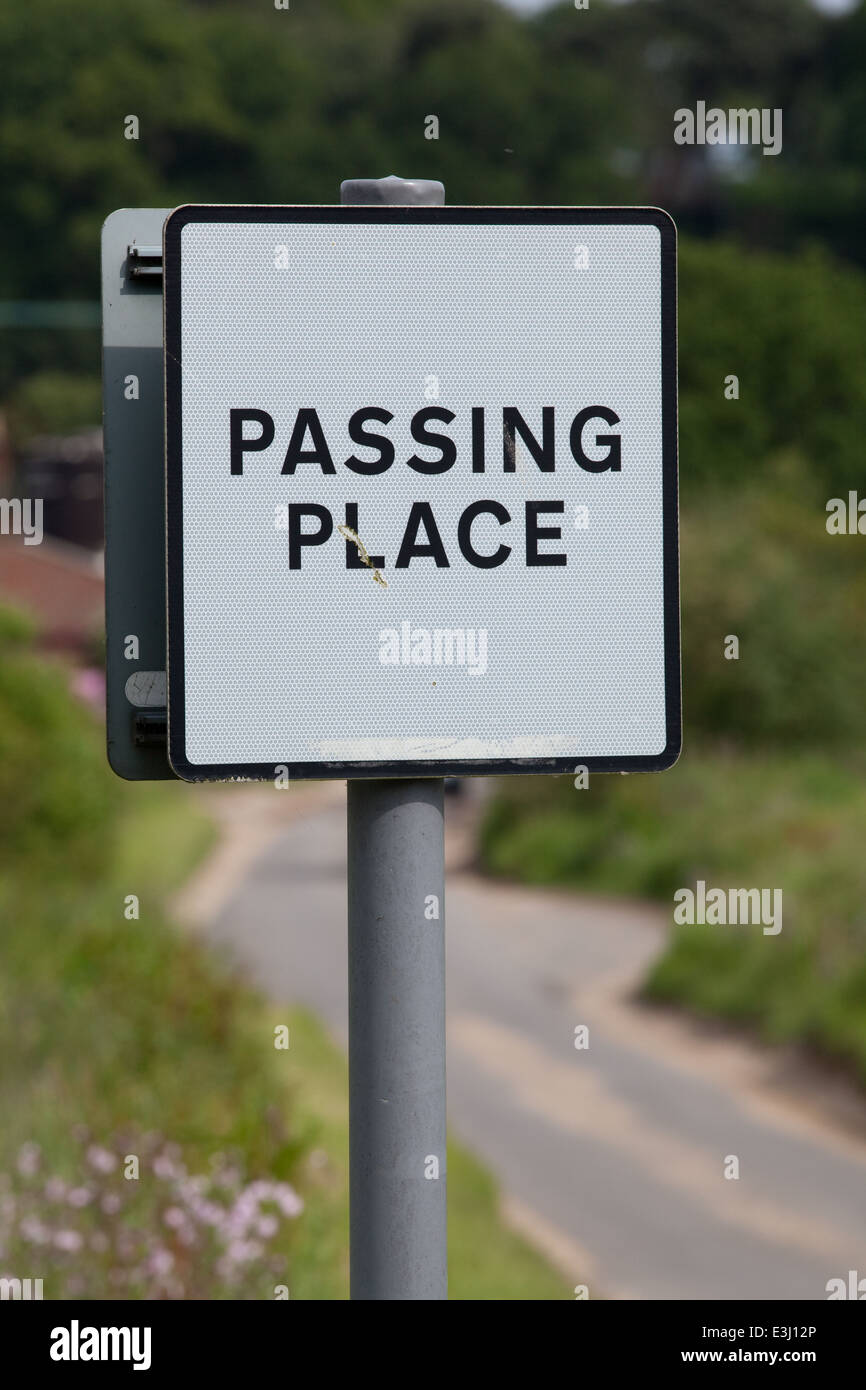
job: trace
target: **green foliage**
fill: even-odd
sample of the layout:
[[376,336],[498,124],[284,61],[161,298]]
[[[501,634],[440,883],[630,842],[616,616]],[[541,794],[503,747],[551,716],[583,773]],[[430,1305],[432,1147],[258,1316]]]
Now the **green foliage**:
[[[290,1097],[279,1069],[259,997],[244,988],[192,938],[176,934],[164,919],[161,903],[210,841],[211,828],[183,786],[130,788],[114,779],[105,762],[102,732],[68,692],[66,675],[30,654],[31,629],[14,612],[0,609],[0,1051],[5,1059],[0,1086],[3,1133],[0,1137],[0,1171],[9,1171],[23,1142],[38,1144],[49,1158],[51,1172],[80,1187],[94,1177],[82,1167],[81,1127],[101,1146],[111,1146],[121,1132],[131,1138],[162,1134],[197,1171],[205,1171],[217,1151],[238,1151],[247,1175],[286,1178],[297,1169],[304,1150],[303,1138],[292,1126]],[[145,1179],[140,1201],[132,1201],[126,1221],[149,1222],[154,1240],[161,1239],[159,1195]],[[48,1296],[65,1296],[58,1263],[51,1261]],[[127,920],[123,906],[129,892],[139,896],[141,919]],[[199,1296],[226,1297],[217,1270]],[[142,1235],[129,1227],[127,1241]]]
[[[704,243],[682,240],[679,259],[680,401],[681,480],[686,501],[711,486],[730,498],[765,468],[776,450],[796,448],[805,455],[810,469],[788,483],[813,498],[809,477],[834,496],[862,481],[862,441],[866,433],[866,274],[851,267],[843,267],[815,247],[789,257],[752,253],[730,243]],[[725,399],[724,382],[731,373],[739,378],[739,400]]]
[[[700,766],[705,800],[728,819],[716,848],[706,842],[699,874],[680,880],[683,887],[699,876],[714,886],[781,886],[784,896],[784,926],[779,936],[764,936],[758,927],[676,926],[667,950],[650,971],[646,990],[651,997],[680,1001],[701,1012],[721,1015],[754,1024],[769,1041],[806,1041],[825,1054],[850,1064],[861,1081],[866,1082],[866,876],[859,847],[866,832],[866,806],[859,763],[852,772],[811,757],[796,763],[717,767],[710,761]],[[717,790],[722,777],[728,784],[722,798]],[[691,833],[681,821],[680,830],[692,844]],[[676,812],[669,832],[676,834]]]
[[35,660],[28,649],[29,627],[16,614],[0,609],[0,874],[26,873],[31,884],[47,871],[54,878],[86,879],[102,867],[112,836],[111,818],[118,794],[105,772],[101,733],[88,713],[70,699],[67,674]]
[[[0,233],[0,299],[97,298],[99,224],[117,206],[170,206],[189,201],[336,202],[341,178],[394,171],[444,178],[450,202],[653,203],[668,207],[685,231],[736,233],[744,245],[796,248],[805,236],[823,240],[851,258],[863,260],[861,229],[866,200],[861,172],[866,133],[861,76],[866,59],[866,19],[862,8],[843,18],[823,16],[804,0],[743,0],[736,6],[696,6],[688,0],[638,0],[627,6],[596,0],[580,14],[567,2],[528,18],[490,0],[341,0],[278,11],[266,3],[195,5],[185,0],[160,0],[119,8],[114,0],[80,0],[71,24],[67,0],[40,0],[36,6],[0,6],[0,170],[5,198]],[[673,144],[673,112],[698,100],[785,109],[783,158],[744,149],[733,180],[708,148]],[[0,370],[6,379],[32,373],[52,359],[72,370],[95,370],[95,336],[28,332],[7,336],[0,348]],[[430,113],[440,118],[439,140],[424,139],[424,121]],[[798,326],[797,309],[784,303],[779,331]],[[139,139],[124,139],[124,118],[133,113],[140,121]]]
[[18,384],[7,403],[10,429],[13,441],[19,444],[33,436],[43,434],[60,434],[100,424],[102,415],[101,382],[98,377],[53,371],[44,371],[28,377]]
[[492,870],[530,882],[550,882],[669,900],[675,889],[701,878],[744,885],[759,864],[763,883],[782,881],[796,896],[801,884],[842,868],[864,826],[866,795],[860,792],[860,762],[848,770],[817,754],[790,761],[787,757],[687,749],[677,764],[662,776],[636,774],[628,777],[590,776],[590,789],[575,790],[571,776],[503,782],[485,823],[482,838],[483,863]]
[[[684,719],[688,738],[723,737],[731,744],[789,750],[826,748],[838,751],[863,745],[863,657],[859,636],[866,621],[866,577],[857,537],[827,534],[825,500],[802,460],[794,454],[777,457],[740,487],[703,494],[683,514],[681,530]],[[739,637],[739,660],[724,659],[724,639],[729,633]]]

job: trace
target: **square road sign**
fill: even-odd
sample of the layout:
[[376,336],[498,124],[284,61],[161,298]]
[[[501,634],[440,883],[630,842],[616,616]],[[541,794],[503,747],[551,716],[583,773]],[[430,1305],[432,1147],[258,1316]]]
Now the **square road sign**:
[[662,769],[674,762],[681,746],[677,537],[675,227],[658,209],[186,206],[169,215],[164,228],[169,756],[176,773],[188,779],[422,776]]

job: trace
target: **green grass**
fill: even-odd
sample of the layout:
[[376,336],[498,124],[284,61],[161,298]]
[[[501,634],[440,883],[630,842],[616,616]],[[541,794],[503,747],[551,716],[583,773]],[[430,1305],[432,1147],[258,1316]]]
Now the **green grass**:
[[212,846],[215,836],[215,823],[203,812],[200,800],[187,784],[141,783],[120,783],[120,792],[129,820],[117,842],[114,859],[114,876],[119,885],[136,884],[158,904],[182,885],[192,869]]
[[[253,1166],[288,1172],[274,1134],[285,1127],[266,1121],[279,1083],[258,1000],[212,960],[195,941],[176,932],[162,915],[162,893],[182,878],[180,846],[185,845],[191,866],[193,845],[200,851],[210,839],[210,825],[191,805],[185,788],[144,790],[141,815],[127,813],[115,828],[117,861],[105,878],[86,883],[48,877],[5,882],[1,898],[5,928],[0,937],[0,1046],[5,1062],[0,1092],[4,1117],[0,1165],[8,1167],[17,1146],[25,1140],[37,1141],[60,1169],[78,1160],[73,1130],[82,1124],[106,1142],[113,1133],[159,1131],[183,1145],[189,1162],[202,1165],[218,1147],[241,1145]],[[129,894],[140,897],[140,918],[128,921],[123,909]]]

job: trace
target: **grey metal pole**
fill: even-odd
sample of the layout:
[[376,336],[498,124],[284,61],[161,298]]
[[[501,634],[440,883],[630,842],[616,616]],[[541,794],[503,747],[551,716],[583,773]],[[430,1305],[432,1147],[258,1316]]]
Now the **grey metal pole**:
[[[350,780],[347,791],[350,1122],[350,1298],[370,1300],[443,1300],[447,1298],[446,1195],[444,864],[444,785],[442,779]],[[445,191],[439,182],[390,178],[345,181],[340,188],[343,204],[442,204]]]
[[397,779],[389,781],[351,781],[348,785],[348,905],[350,1100],[350,1254],[351,1298],[371,1300],[431,1300],[447,1298],[446,1237],[445,1000],[443,781]]

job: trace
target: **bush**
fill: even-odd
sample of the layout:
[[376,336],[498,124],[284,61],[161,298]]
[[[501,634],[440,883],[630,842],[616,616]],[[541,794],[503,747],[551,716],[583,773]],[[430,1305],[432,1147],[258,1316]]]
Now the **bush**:
[[104,867],[113,832],[111,822],[117,803],[117,790],[106,774],[102,734],[91,715],[70,698],[66,673],[34,658],[29,650],[31,628],[21,616],[0,608],[0,872],[16,876],[24,872],[32,883],[47,871],[53,879],[86,879]]
[[[825,499],[862,483],[862,441],[866,432],[866,333],[866,275],[852,267],[843,267],[817,248],[795,255],[755,254],[733,244],[681,240],[679,260],[680,386],[680,443],[683,496],[690,502],[708,485],[736,498],[738,489],[759,477],[776,452],[796,448],[808,459],[810,474]],[[739,400],[724,397],[724,379],[733,373],[739,378]]]
[[[684,724],[687,738],[723,737],[727,742],[761,748],[841,748],[863,744],[864,670],[859,636],[866,621],[866,576],[857,537],[828,535],[824,497],[816,492],[805,463],[797,455],[787,455],[766,466],[761,478],[694,504],[684,513],[681,530]],[[728,634],[739,638],[739,660],[725,660],[724,647]]]
[[61,434],[101,424],[102,416],[101,382],[99,377],[54,371],[44,371],[32,375],[19,383],[7,401],[10,430],[14,442],[19,445],[33,436],[43,434]]

